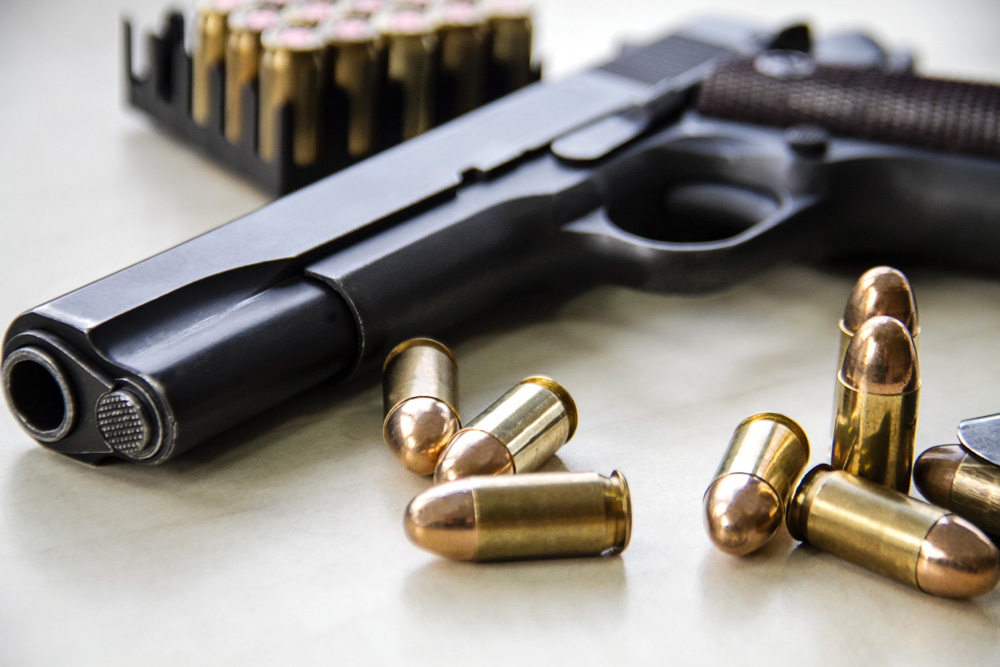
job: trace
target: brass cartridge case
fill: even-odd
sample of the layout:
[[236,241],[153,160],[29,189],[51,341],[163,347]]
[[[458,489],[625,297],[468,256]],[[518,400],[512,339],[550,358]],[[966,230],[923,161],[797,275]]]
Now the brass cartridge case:
[[211,109],[210,90],[211,70],[224,63],[226,52],[228,28],[228,14],[243,5],[242,0],[199,0],[195,10],[195,31],[192,48],[191,94],[191,116],[197,125],[208,126]]
[[241,94],[244,87],[257,81],[261,54],[261,33],[265,30],[276,26],[280,19],[280,14],[276,9],[262,6],[251,6],[231,13],[228,18],[228,31],[225,58],[225,81],[224,132],[227,139],[234,144],[240,141],[243,121],[242,115]]
[[745,419],[736,429],[725,456],[703,498],[706,527],[714,546],[731,555],[744,555],[759,549],[771,539],[784,519],[785,509],[794,482],[804,469],[809,457],[808,441],[799,424],[784,416],[772,413],[761,413]]
[[544,473],[513,477],[471,477],[435,486],[414,498],[406,509],[404,524],[407,535],[414,544],[437,555],[457,560],[483,561],[618,554],[628,546],[631,529],[631,503],[626,479],[616,470],[609,478],[593,473]]
[[914,483],[922,495],[930,502],[953,512],[966,519],[986,532],[995,536],[1000,536],[1000,468],[973,454],[959,445],[948,445],[929,448],[916,461],[914,467]]
[[481,5],[489,23],[491,39],[491,60],[494,66],[501,71],[505,90],[510,91],[523,87],[532,81],[531,53],[533,28],[531,3],[527,0],[489,0]]
[[438,38],[433,24],[428,14],[418,9],[406,8],[394,8],[378,14],[373,19],[376,28],[385,39],[386,47],[386,73],[388,84],[398,87],[401,97],[401,138],[406,141],[432,128],[434,118],[435,60],[438,48]]
[[467,423],[453,438],[442,453],[435,471],[435,482],[440,483],[474,475],[494,475],[520,473],[538,469],[564,444],[572,437],[577,425],[577,411],[573,399],[563,387],[550,378],[533,375],[521,381],[480,414]]
[[320,137],[320,99],[326,79],[326,44],[320,29],[301,26],[279,26],[263,32],[262,37],[263,54],[260,65],[260,100],[258,154],[266,161],[274,161],[277,151],[276,129],[280,111],[284,105],[290,104],[293,110],[292,131],[292,159],[297,166],[309,166],[317,160]]
[[835,426],[831,462],[835,467],[904,493],[909,490],[920,383],[916,351],[906,327],[893,317],[880,316],[868,320],[861,326],[848,347],[838,381],[842,388]]
[[326,27],[331,54],[331,68],[334,86],[345,93],[347,101],[347,151],[352,158],[359,159],[372,154],[377,151],[377,102],[385,53],[385,46],[383,40],[363,15],[346,15],[333,20]]
[[449,117],[457,116],[476,108],[484,102],[487,71],[487,42],[488,32],[486,19],[473,2],[453,0],[438,6],[432,15],[437,28],[440,44],[439,68],[446,89]]
[[861,566],[933,595],[958,598],[974,597],[990,592],[1000,578],[1000,558],[996,548],[982,532],[966,520],[946,511],[848,473],[821,464],[806,474],[793,495],[787,514],[787,526],[793,537]]
[[432,475],[441,452],[460,427],[457,405],[457,364],[450,350],[438,341],[417,337],[399,344],[389,353],[383,367],[383,399],[385,414],[383,425],[383,438],[401,464],[409,470],[420,475]]

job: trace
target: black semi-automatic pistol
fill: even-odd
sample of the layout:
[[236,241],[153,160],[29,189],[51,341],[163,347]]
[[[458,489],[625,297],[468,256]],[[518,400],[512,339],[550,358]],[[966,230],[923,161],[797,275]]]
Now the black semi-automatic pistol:
[[501,299],[523,292],[610,283],[675,293],[723,288],[780,260],[814,261],[866,256],[947,262],[972,270],[1000,269],[1000,87],[918,77],[907,55],[888,53],[860,33],[814,41],[804,25],[770,33],[724,22],[705,20],[649,45],[627,48],[614,61],[554,83],[536,83],[192,240],[30,310],[13,321],[4,338],[2,376],[7,403],[25,430],[46,447],[84,462],[116,457],[140,463],[160,463],[323,380],[345,380],[406,337],[439,333]]

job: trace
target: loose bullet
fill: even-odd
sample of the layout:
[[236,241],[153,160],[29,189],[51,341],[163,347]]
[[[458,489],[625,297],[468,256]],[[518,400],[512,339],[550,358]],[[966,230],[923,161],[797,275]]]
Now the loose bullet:
[[532,376],[521,381],[480,414],[466,424],[454,437],[442,453],[434,473],[436,484],[474,475],[494,475],[520,473],[538,469],[564,444],[571,438],[576,428],[577,414],[575,403],[567,391],[552,379],[540,376]]
[[628,546],[631,529],[631,502],[625,478],[616,471],[609,478],[593,473],[547,473],[510,477],[472,477],[435,486],[414,498],[406,509],[404,525],[407,536],[414,544],[435,554],[449,559],[482,561],[619,554]]
[[841,401],[837,407],[831,464],[835,467],[904,493],[909,491],[920,382],[916,351],[908,330],[898,319],[879,315],[864,322],[848,345],[838,380],[841,390]]
[[785,510],[794,482],[808,462],[809,450],[807,438],[799,425],[785,416],[772,413],[761,413],[744,420],[735,431],[725,456],[711,484],[704,494],[705,523],[710,539],[717,548],[730,555],[744,555],[759,549],[771,539],[784,519]]
[[1000,537],[1000,468],[969,452],[959,445],[946,445],[929,448],[915,461],[913,478],[916,487],[929,502],[949,510],[971,522],[986,532]]
[[787,526],[793,537],[856,564],[936,596],[955,598],[969,598],[989,593],[1000,579],[1000,556],[997,549],[981,531],[966,520],[946,511],[848,473],[821,464],[806,474],[793,495],[787,514]]
[[457,364],[449,349],[437,341],[424,338],[416,338],[404,342],[394,348],[388,355],[383,368],[383,393],[385,416],[383,427],[383,439],[403,466],[416,474],[429,475],[433,473],[441,452],[460,428],[457,406]]

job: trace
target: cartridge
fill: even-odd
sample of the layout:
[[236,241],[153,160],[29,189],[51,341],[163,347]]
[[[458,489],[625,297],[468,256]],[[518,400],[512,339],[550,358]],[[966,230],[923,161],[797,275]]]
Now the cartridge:
[[421,475],[429,475],[433,473],[441,452],[459,429],[460,423],[457,407],[457,363],[449,349],[440,342],[425,338],[415,338],[400,343],[389,353],[383,367],[383,399],[385,414],[383,425],[383,439],[397,458],[408,470]]
[[387,51],[387,82],[390,88],[393,112],[399,132],[392,131],[392,140],[407,140],[432,128],[434,118],[435,62],[438,52],[438,38],[429,14],[418,9],[401,7],[388,9],[372,17],[376,28],[385,39]]
[[485,410],[466,424],[453,438],[442,453],[434,473],[436,483],[453,480],[472,475],[496,475],[537,470],[564,444],[572,437],[577,425],[577,410],[571,395],[554,380],[541,376],[531,376],[518,383]]
[[905,325],[893,317],[879,316],[868,320],[860,327],[848,346],[838,380],[842,388],[835,426],[831,462],[833,466],[904,493],[909,490],[920,383],[920,377],[916,349]]
[[486,0],[482,5],[482,9],[488,20],[491,46],[490,57],[491,65],[497,88],[502,91],[516,90],[530,83],[534,78],[531,61],[531,48],[533,28],[531,3],[527,0]]
[[717,548],[730,555],[744,555],[759,549],[771,539],[784,519],[785,508],[795,481],[808,463],[809,445],[805,434],[798,424],[784,415],[772,413],[761,413],[747,418],[736,428],[725,456],[703,497],[705,523],[710,539]]
[[405,531],[412,543],[437,555],[457,560],[484,561],[616,554],[627,548],[631,531],[631,503],[626,479],[616,470],[608,478],[595,473],[546,473],[509,477],[476,476],[435,486],[414,498],[407,507],[404,518]]
[[241,137],[243,123],[241,98],[244,87],[257,82],[259,71],[259,63],[262,51],[261,42],[262,32],[275,26],[280,22],[280,12],[275,8],[264,6],[251,6],[231,13],[228,18],[228,31],[225,58],[225,81],[224,130],[226,138],[232,143],[237,144]]
[[385,42],[365,16],[357,14],[347,14],[338,17],[324,25],[331,58],[332,83],[337,90],[341,91],[346,102],[346,147],[348,155],[353,159],[360,159],[375,153],[378,147],[377,129],[379,112],[377,102],[383,81],[383,70],[385,58]]
[[263,32],[262,37],[263,53],[260,66],[260,101],[258,153],[263,160],[273,160],[276,154],[276,130],[278,114],[286,104],[291,104],[293,131],[292,151],[294,163],[299,166],[310,166],[317,158],[320,133],[321,98],[326,82],[326,41],[320,28],[303,26],[278,26]]
[[793,537],[861,566],[933,595],[955,598],[967,598],[982,595],[993,589],[1000,577],[1000,560],[997,549],[981,531],[963,518],[846,472],[821,465],[807,473],[793,495],[787,514],[787,526]]
[[243,5],[242,0],[199,0],[195,9],[195,31],[192,48],[191,93],[191,116],[197,125],[208,126],[212,100],[209,100],[212,69],[224,65],[227,45],[228,25],[228,15]]
[[439,122],[444,122],[479,106],[485,101],[487,70],[488,25],[484,15],[479,11],[474,3],[454,0],[440,5],[432,12],[432,18],[438,30],[440,45],[438,99]]
[[915,486],[928,501],[955,513],[971,522],[989,534],[1000,537],[1000,468],[970,452],[960,445],[946,445],[929,448],[915,461],[913,474]]

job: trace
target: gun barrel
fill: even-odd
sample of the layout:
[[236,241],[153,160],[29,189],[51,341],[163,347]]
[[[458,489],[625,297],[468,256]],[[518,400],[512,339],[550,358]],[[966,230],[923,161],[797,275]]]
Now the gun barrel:
[[178,309],[180,315],[167,322],[151,312],[89,331],[86,340],[70,329],[53,335],[51,322],[41,322],[11,338],[1,372],[8,404],[26,432],[55,450],[83,460],[97,460],[110,454],[145,463],[158,463],[328,378],[348,373],[356,363],[358,351],[355,319],[339,296],[321,282],[294,277],[217,312],[205,313],[204,302]]

